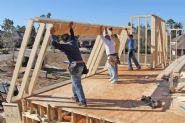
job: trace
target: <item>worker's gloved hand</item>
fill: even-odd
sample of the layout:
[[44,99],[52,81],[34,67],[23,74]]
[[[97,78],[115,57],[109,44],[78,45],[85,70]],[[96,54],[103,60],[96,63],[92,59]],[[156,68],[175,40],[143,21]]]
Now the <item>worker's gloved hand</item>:
[[68,26],[69,28],[73,28],[72,27],[74,23],[71,21]]

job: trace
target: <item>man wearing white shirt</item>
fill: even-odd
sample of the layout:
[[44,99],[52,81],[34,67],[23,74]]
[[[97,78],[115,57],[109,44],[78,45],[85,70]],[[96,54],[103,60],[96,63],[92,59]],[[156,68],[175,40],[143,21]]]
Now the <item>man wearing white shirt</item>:
[[106,28],[105,29],[103,33],[103,38],[102,36],[103,40],[104,44],[105,44],[105,48],[107,57],[108,65],[108,69],[110,76],[110,80],[112,84],[115,84],[118,80],[118,72],[117,63],[116,52],[113,39],[111,37],[112,34],[111,31]]

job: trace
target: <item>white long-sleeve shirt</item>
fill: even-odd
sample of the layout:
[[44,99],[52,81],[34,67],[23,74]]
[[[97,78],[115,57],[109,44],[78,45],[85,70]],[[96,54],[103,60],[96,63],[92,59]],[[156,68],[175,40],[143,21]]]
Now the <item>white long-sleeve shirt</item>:
[[106,39],[104,36],[101,36],[105,45],[106,55],[115,54],[116,53],[115,49],[114,42],[111,38],[111,40]]

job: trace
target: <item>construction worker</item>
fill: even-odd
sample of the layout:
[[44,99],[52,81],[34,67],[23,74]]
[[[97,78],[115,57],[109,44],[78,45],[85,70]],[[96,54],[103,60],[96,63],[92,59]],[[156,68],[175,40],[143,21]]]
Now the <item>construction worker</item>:
[[[117,34],[112,34],[112,40],[113,38],[115,48],[115,52],[117,53],[115,53],[117,58],[117,64],[120,64],[119,53],[120,41]],[[110,28],[108,29],[111,31],[111,34],[113,30],[114,29]]]
[[118,76],[117,61],[116,53],[115,49],[114,42],[111,36],[112,35],[111,30],[110,30],[106,28],[105,28],[104,32],[102,29],[103,34],[103,38],[102,36],[105,46],[105,48],[107,57],[108,65],[108,69],[110,77],[109,82],[110,80],[112,84],[116,84],[118,80]]
[[81,54],[78,46],[78,42],[76,41],[73,29],[73,22],[70,22],[68,28],[69,28],[70,36],[68,33],[61,36],[61,38],[64,43],[60,44],[61,43],[57,43],[57,40],[55,35],[52,35],[55,33],[55,29],[53,27],[50,32],[51,34],[51,41],[53,46],[58,49],[65,53],[69,61],[69,71],[71,76],[72,84],[72,90],[74,95],[75,96],[71,98],[78,104],[78,105],[82,107],[86,107],[87,106],[85,97],[83,89],[81,82],[81,76],[85,66],[84,67],[84,62],[81,56]]
[[132,59],[138,70],[142,68],[141,67],[138,62],[135,55],[135,49],[133,35],[128,32],[127,28],[125,29],[127,33],[128,38],[127,42],[128,40],[127,44],[128,42],[128,70],[133,70],[131,59]]

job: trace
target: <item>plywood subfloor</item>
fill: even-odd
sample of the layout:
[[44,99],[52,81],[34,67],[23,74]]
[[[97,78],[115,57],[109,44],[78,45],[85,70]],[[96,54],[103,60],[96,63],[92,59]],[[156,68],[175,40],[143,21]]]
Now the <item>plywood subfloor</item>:
[[[185,112],[180,109],[176,108],[178,106],[172,104],[173,99],[168,95],[168,87],[164,84],[157,84],[155,78],[161,70],[148,70],[147,68],[137,71],[127,71],[127,67],[119,66],[119,84],[111,84],[108,80],[108,76],[106,71],[102,73],[83,80],[83,86],[85,94],[87,99],[88,107],[86,108],[81,108],[76,105],[71,99],[72,95],[71,84],[40,94],[33,97],[29,98],[33,103],[45,106],[49,104],[53,107],[61,108],[61,109],[79,114],[86,115],[96,118],[100,119],[104,119],[112,122],[123,123],[131,123],[129,122],[136,123],[185,123]],[[151,107],[143,105],[140,99],[142,95],[150,95],[156,99],[161,99],[165,103],[163,108],[155,109],[151,109]]]

